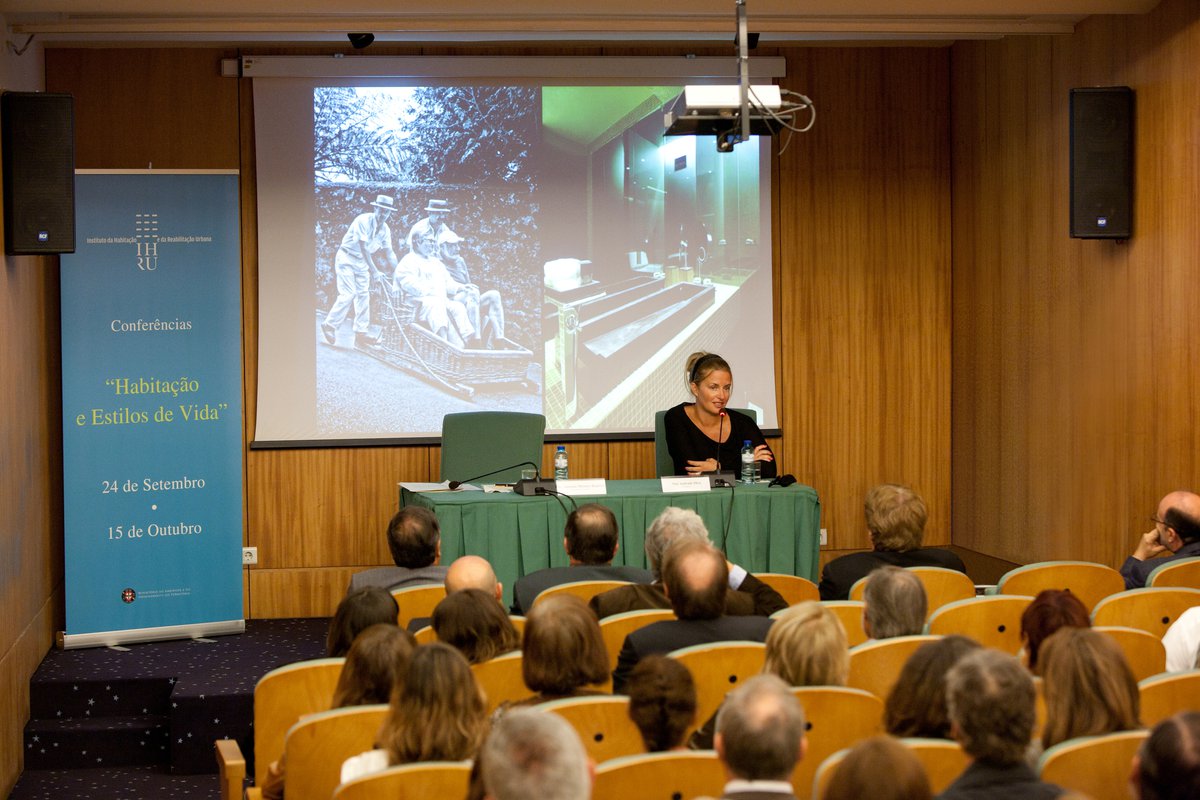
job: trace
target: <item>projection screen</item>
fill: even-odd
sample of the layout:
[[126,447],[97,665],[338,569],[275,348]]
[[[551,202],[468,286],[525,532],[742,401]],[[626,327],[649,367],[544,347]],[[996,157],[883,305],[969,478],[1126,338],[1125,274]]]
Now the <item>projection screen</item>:
[[549,439],[616,437],[652,431],[655,412],[689,399],[683,362],[696,349],[722,353],[734,368],[732,407],[756,410],[762,429],[777,429],[772,316],[771,139],[755,137],[728,153],[717,153],[714,137],[664,136],[663,107],[677,97],[685,81],[655,77],[603,84],[558,78],[449,77],[432,74],[415,78],[254,78],[259,248],[258,392],[255,447],[435,440],[445,413],[482,409],[543,412]]

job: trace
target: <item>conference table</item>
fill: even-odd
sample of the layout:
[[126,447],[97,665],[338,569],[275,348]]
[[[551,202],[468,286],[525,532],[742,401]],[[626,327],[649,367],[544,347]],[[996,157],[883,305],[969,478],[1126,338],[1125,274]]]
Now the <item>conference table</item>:
[[[621,535],[614,563],[647,567],[643,540],[649,523],[668,506],[692,509],[703,518],[712,540],[733,562],[753,572],[778,572],[817,580],[820,512],[817,492],[809,486],[769,487],[766,482],[707,491],[663,493],[659,480],[608,480],[604,496],[578,495],[572,499],[579,505],[595,501],[614,510]],[[432,509],[440,520],[443,565],[465,554],[480,555],[491,563],[504,586],[505,604],[511,604],[512,587],[518,577],[543,568],[569,564],[563,545],[566,512],[572,508],[571,498],[550,496],[524,496],[507,492],[486,493],[478,490],[416,491],[400,486],[400,507],[415,505]]]

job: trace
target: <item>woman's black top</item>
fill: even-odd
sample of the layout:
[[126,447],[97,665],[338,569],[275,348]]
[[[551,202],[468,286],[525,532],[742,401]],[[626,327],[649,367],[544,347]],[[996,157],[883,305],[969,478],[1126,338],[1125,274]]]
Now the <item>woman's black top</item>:
[[[664,425],[668,450],[673,462],[676,475],[686,475],[688,460],[700,461],[711,458],[717,458],[723,471],[741,474],[741,451],[745,440],[749,440],[754,447],[766,444],[765,438],[755,422],[748,415],[726,408],[726,424],[732,432],[724,442],[719,443],[708,437],[689,417],[685,409],[690,404],[682,403],[668,410],[664,416]],[[776,477],[776,463],[772,461],[759,461],[761,477],[770,479]]]

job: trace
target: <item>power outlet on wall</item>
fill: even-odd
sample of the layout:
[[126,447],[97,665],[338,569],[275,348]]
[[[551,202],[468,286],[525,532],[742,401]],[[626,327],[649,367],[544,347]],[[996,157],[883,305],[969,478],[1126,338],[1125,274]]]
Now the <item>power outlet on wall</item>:
[[826,528],[821,528],[819,536],[819,546],[828,546],[828,533]]
[[244,547],[242,550],[242,562],[244,566],[255,565],[258,563],[258,556],[257,547]]

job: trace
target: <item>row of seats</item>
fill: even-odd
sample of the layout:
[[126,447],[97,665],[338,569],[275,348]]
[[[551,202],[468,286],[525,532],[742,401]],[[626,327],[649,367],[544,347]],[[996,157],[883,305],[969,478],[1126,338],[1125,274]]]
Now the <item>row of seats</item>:
[[[315,712],[328,704],[343,659],[322,659],[283,667],[266,675],[255,690],[255,741],[257,784],[265,778],[265,765],[286,752],[289,798],[328,798],[336,786],[343,759],[368,749],[388,707],[383,705]],[[808,720],[809,753],[792,778],[799,797],[807,797],[823,759],[882,730],[884,699],[910,652],[933,637],[918,636],[879,641],[852,651],[851,680],[865,686],[795,688]],[[622,696],[572,698],[540,706],[561,715],[577,730],[590,756],[606,770],[617,771],[613,761],[643,751],[640,735],[628,716],[628,699]],[[728,691],[762,670],[764,646],[758,643],[724,643],[686,648],[671,654],[691,670],[697,686],[697,720],[704,720],[714,713]],[[1179,710],[1195,707],[1200,694],[1200,670],[1156,676],[1139,683],[1142,723],[1150,727]],[[472,667],[493,709],[504,699],[518,699],[529,694],[520,679],[520,655],[518,651]],[[236,759],[222,765],[223,798],[239,797],[245,763],[238,774]],[[946,783],[960,772],[964,763],[945,769]],[[218,741],[219,762],[225,752],[235,743]],[[1061,745],[1048,751],[1045,758],[1068,749]],[[311,715],[287,729],[289,724],[305,714]],[[1074,785],[1068,780],[1050,779],[1063,785]]]

